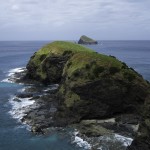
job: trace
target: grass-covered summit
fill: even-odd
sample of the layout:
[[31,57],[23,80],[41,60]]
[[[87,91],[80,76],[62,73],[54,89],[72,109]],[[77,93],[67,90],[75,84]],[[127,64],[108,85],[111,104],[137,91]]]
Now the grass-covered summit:
[[[63,74],[66,74],[66,72],[68,76],[71,76],[79,71],[79,69],[88,68],[86,72],[90,73],[92,79],[92,73],[96,73],[97,71],[97,76],[98,78],[98,73],[99,71],[103,71],[104,67],[109,68],[110,66],[110,70],[113,71],[112,67],[116,67],[116,71],[121,69],[122,65],[122,63],[115,59],[115,58],[100,54],[97,53],[90,49],[80,45],[69,42],[59,41],[55,41],[55,42],[48,44],[35,53],[31,58],[29,64],[28,62],[27,69],[31,71],[28,72],[31,78],[33,77],[33,79],[37,78],[41,81],[46,83],[47,82],[51,82],[51,80],[52,76],[48,76],[46,68],[50,69],[48,62],[49,61],[57,60],[61,59],[59,63],[59,66],[57,65],[58,68],[66,62],[66,64],[63,69],[62,67],[61,70]],[[53,67],[53,72],[57,73],[59,73],[54,71],[57,71]],[[54,83],[58,83],[57,79]],[[93,70],[94,72],[91,71]]]
[[146,98],[149,94],[149,84],[136,72],[125,64],[115,58],[115,57],[99,54],[90,49],[74,43],[61,41],[56,41],[45,46],[35,53],[31,58],[27,66],[27,71],[26,78],[42,82],[48,84],[56,83],[60,84],[58,92],[59,97],[60,101],[60,108],[57,115],[61,118],[71,118],[66,121],[75,122],[84,119],[98,119],[110,117],[114,116],[118,114],[129,113],[139,113],[143,105]]

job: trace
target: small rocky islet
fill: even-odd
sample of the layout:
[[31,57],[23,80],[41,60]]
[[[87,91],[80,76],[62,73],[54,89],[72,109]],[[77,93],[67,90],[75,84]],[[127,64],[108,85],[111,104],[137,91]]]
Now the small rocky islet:
[[133,137],[134,139],[131,145],[128,149],[135,150],[150,149],[150,142],[149,138],[150,122],[149,108],[150,94],[150,86],[149,82],[143,79],[141,75],[137,73],[134,69],[128,67],[125,63],[118,60],[113,56],[109,56],[103,55],[83,46],[69,42],[60,41],[56,41],[46,45],[34,54],[30,59],[26,67],[27,71],[23,73],[21,78],[18,82],[41,84],[41,83],[47,86],[54,84],[59,86],[53,90],[46,90],[44,94],[40,97],[36,95],[37,89],[35,88],[28,89],[28,94],[29,92],[37,102],[37,107],[28,111],[26,116],[24,116],[22,120],[32,126],[32,131],[36,133],[45,133],[49,127],[59,127],[70,126],[78,129],[82,135],[85,135],[89,137],[98,136],[113,133],[118,133],[122,135]]
[[99,43],[95,40],[85,35],[82,35],[79,40],[78,43],[79,44],[87,44],[85,45],[89,44],[89,45],[93,44],[97,44]]

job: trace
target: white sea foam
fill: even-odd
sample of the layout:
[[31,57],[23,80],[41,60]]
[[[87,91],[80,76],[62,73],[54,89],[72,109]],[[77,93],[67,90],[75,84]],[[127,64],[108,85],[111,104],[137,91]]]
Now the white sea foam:
[[78,134],[78,133],[76,130],[74,133],[74,141],[71,143],[76,143],[78,146],[83,148],[87,150],[90,150],[91,149],[91,145],[86,141],[84,141],[81,137],[77,136]]
[[8,79],[10,78],[5,78],[7,79],[4,79],[0,82],[5,82],[12,83],[14,82]]
[[117,134],[113,134],[101,136],[96,138],[92,137],[91,138],[87,138],[86,141],[80,137],[79,138],[78,133],[80,132],[76,131],[75,130],[73,138],[73,142],[71,143],[76,143],[78,147],[81,147],[87,150],[91,150],[94,145],[98,146],[98,145],[100,146],[95,149],[102,150],[110,150],[112,148],[113,150],[115,146],[116,148],[116,150],[119,150],[123,148],[126,149],[127,146],[131,145],[131,144],[133,140],[132,138],[127,137]]
[[21,67],[19,68],[10,69],[7,74],[7,78],[2,80],[1,82],[15,83],[14,82],[14,78],[17,79],[19,79],[15,77],[15,74],[18,73],[22,72],[26,69],[23,67]]
[[[121,147],[121,145],[125,147],[130,146],[128,145],[132,145],[131,144],[133,140],[133,139],[128,137],[122,136],[118,134],[115,134],[110,136],[108,135],[107,135],[99,137],[99,141],[100,139],[101,143],[103,143],[98,149],[98,150],[102,150],[107,149],[109,150],[109,146],[112,142],[113,144],[116,143],[120,143],[115,146],[119,145],[118,146],[120,145]],[[117,147],[116,148],[117,150]]]
[[86,141],[85,141],[81,138],[77,136],[76,135],[74,142],[75,143],[80,147],[84,147],[82,148],[89,150],[91,149],[91,145]]
[[[34,100],[30,100],[30,98],[19,98],[18,100],[18,98],[14,96],[14,97],[12,96],[9,101],[10,101],[10,103],[12,106],[12,108],[9,112],[13,118],[18,119],[18,120],[22,119],[22,116],[23,118],[26,114],[26,110],[29,109],[30,106],[34,104],[35,101]],[[17,100],[17,101],[15,100],[16,98]]]
[[25,93],[26,88],[23,88],[16,91],[23,93],[24,91]]
[[25,68],[23,67],[18,68],[11,69],[8,71],[8,75],[9,77],[15,74],[16,73],[23,72]]
[[122,144],[127,147],[127,146],[131,145],[131,144],[133,140],[134,139],[126,137],[116,134],[115,135],[116,140],[122,142],[120,143],[124,143]]

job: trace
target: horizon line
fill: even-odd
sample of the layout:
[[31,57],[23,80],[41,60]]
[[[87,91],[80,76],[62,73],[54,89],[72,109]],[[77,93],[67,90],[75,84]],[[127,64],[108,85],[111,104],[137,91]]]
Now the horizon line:
[[[50,40],[46,39],[48,40],[0,40],[0,42],[28,42],[32,41],[30,42],[34,41],[32,42],[37,41],[44,41],[42,42],[46,41],[44,42],[49,41],[79,41],[77,40],[59,40],[61,39],[55,40]],[[129,39],[127,40],[128,39],[124,39],[118,40],[120,39],[113,39],[115,40],[110,39],[106,40],[108,39],[105,39],[101,40],[96,40],[99,41],[150,41],[150,39]]]

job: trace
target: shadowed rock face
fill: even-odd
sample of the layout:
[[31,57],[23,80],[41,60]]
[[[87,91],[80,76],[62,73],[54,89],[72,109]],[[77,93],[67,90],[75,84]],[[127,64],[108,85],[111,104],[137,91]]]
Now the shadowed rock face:
[[150,97],[147,97],[142,113],[142,120],[137,134],[135,138],[130,147],[127,148],[130,150],[150,150]]
[[[37,80],[45,84],[58,83],[60,84],[57,94],[58,106],[58,110],[55,116],[55,118],[57,121],[56,125],[75,123],[80,121],[84,119],[103,119],[117,116],[118,115],[130,114],[134,115],[134,114],[142,116],[144,120],[139,120],[140,124],[139,135],[138,133],[137,137],[130,148],[135,147],[141,145],[144,147],[143,143],[150,148],[147,144],[149,141],[150,118],[149,112],[150,90],[150,85],[136,72],[131,68],[129,68],[126,64],[121,62],[114,57],[100,54],[96,53],[93,51],[80,45],[67,42],[62,42],[58,41],[52,43],[45,46],[32,56],[27,66],[27,73],[25,77],[26,79]],[[148,141],[144,143],[145,140]]]
[[98,44],[98,42],[84,35],[82,36],[81,36],[78,42],[78,44]]
[[[145,90],[147,90],[142,88],[144,87],[140,87],[137,85],[132,85],[129,87],[128,82],[122,80],[122,81],[116,79],[104,78],[105,79],[100,79],[96,81],[88,83],[85,85],[78,86],[71,89],[74,92],[83,100],[82,104],[83,109],[82,110],[78,110],[78,104],[80,108],[81,107],[81,103],[76,102],[73,107],[75,108],[76,106],[76,112],[78,112],[84,119],[101,118],[111,117],[118,114],[129,113],[137,113],[144,101],[145,95]],[[135,94],[136,90],[137,92],[135,96]]]
[[150,140],[150,139],[141,137],[139,136],[140,137],[136,137],[132,143],[131,146],[128,147],[127,150],[150,150],[150,142],[149,144]]
[[61,55],[63,56],[51,56],[44,58],[46,59],[41,60],[42,64],[41,63],[42,72],[44,72],[43,75],[43,77],[46,73],[46,77],[42,78],[41,79],[41,75],[37,73],[38,69],[38,67],[35,67],[33,63],[31,62],[28,63],[27,67],[28,73],[27,71],[26,77],[34,80],[38,80],[46,84],[47,83],[59,83],[61,81],[61,77],[64,66],[67,61],[69,57],[69,55],[63,55],[65,56]]

